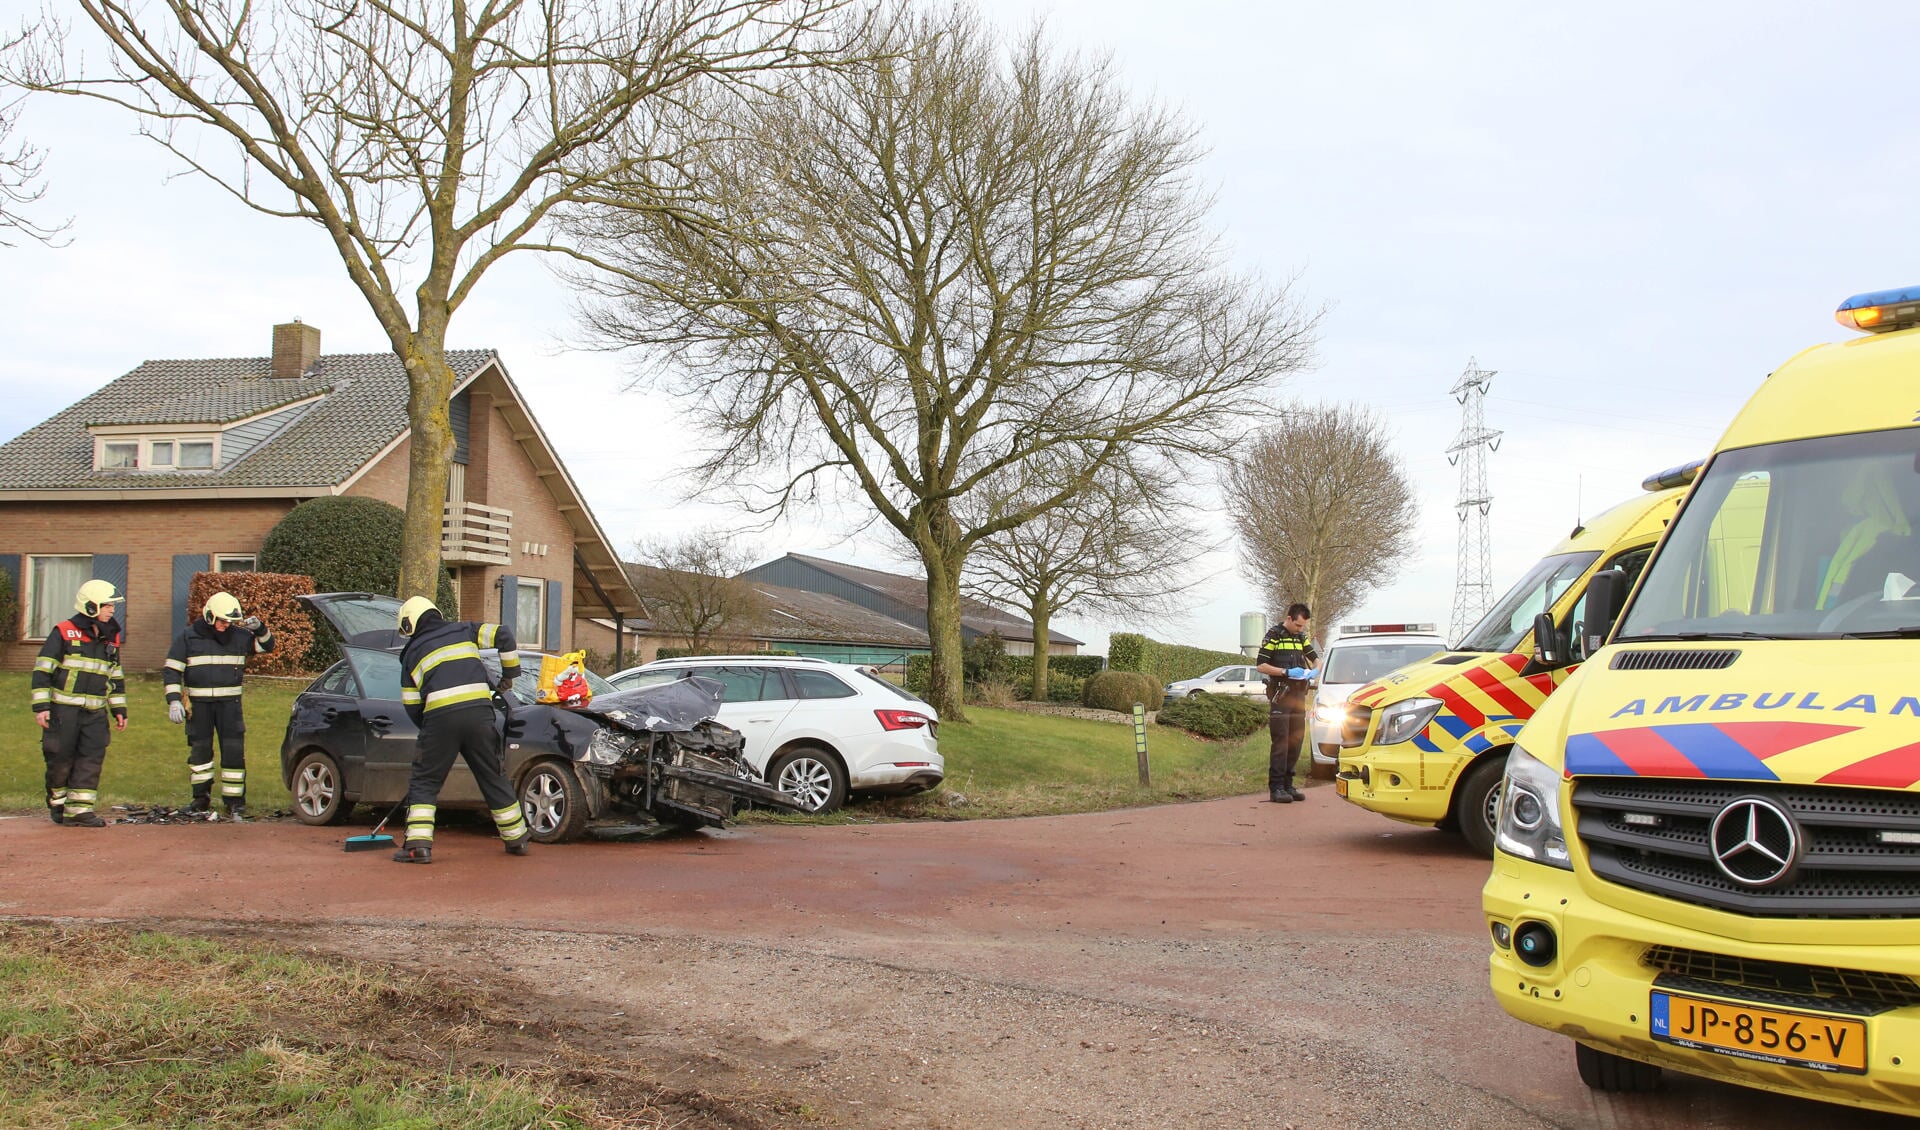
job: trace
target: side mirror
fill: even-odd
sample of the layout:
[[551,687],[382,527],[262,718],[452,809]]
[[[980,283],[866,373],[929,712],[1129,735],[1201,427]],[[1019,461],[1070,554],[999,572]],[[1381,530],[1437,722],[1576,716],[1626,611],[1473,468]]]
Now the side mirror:
[[1533,657],[1536,664],[1548,668],[1558,668],[1566,665],[1569,660],[1566,647],[1550,613],[1544,611],[1535,616],[1533,628],[1535,644]]
[[1627,578],[1623,569],[1602,570],[1590,580],[1585,593],[1585,611],[1578,648],[1583,657],[1597,652],[1611,633],[1627,594]]

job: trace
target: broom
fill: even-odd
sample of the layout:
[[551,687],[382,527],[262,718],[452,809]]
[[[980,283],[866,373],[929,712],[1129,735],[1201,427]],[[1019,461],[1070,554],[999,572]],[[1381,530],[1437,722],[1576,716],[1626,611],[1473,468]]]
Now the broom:
[[405,802],[403,797],[382,819],[370,834],[348,837],[344,842],[344,851],[355,852],[376,850],[393,847],[395,843],[393,837],[382,832],[386,824]]

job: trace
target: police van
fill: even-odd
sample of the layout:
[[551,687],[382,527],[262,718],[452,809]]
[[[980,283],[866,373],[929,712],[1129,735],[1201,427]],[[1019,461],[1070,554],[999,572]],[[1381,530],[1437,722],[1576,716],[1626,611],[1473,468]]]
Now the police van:
[[1492,874],[1483,891],[1494,995],[1509,1014],[1572,1038],[1580,1076],[1596,1090],[1631,1091],[1656,1086],[1663,1068],[1748,1086],[1908,1115],[1920,1107],[1920,429],[1920,327],[1920,288],[1855,296],[1838,309],[1839,321],[1873,336],[1806,349],[1770,375],[1730,425],[1635,586],[1616,570],[1597,574],[1584,588],[1584,630],[1542,661],[1579,668],[1522,729],[1507,763]]
[[1337,794],[1358,806],[1405,823],[1459,832],[1476,851],[1491,855],[1499,787],[1512,738],[1570,672],[1566,665],[1544,666],[1534,660],[1544,623],[1555,637],[1572,632],[1584,615],[1580,596],[1587,579],[1604,569],[1636,574],[1678,506],[1684,485],[1697,463],[1648,478],[1643,493],[1585,522],[1529,569],[1449,651],[1386,675],[1352,693],[1342,709],[1343,732],[1335,784]]

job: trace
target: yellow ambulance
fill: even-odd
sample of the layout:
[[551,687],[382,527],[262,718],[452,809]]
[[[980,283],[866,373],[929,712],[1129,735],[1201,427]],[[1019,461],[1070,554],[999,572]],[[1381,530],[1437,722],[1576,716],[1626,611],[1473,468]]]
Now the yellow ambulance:
[[1548,612],[1556,632],[1564,636],[1583,615],[1579,600],[1587,579],[1605,568],[1636,575],[1678,507],[1683,488],[1698,466],[1696,462],[1647,479],[1646,493],[1615,506],[1574,531],[1531,568],[1452,649],[1365,686],[1334,707],[1345,716],[1315,720],[1344,726],[1335,784],[1338,795],[1363,808],[1406,823],[1458,831],[1477,850],[1491,855],[1498,790],[1513,737],[1572,670],[1565,665],[1543,666],[1534,660],[1537,617]]
[[1920,531],[1920,327],[1920,288],[1855,296],[1840,307],[1839,320],[1874,336],[1806,349],[1771,374],[1728,428],[1630,596],[1619,573],[1599,573],[1585,590],[1589,630],[1549,662],[1585,662],[1523,729],[1507,763],[1493,870],[1482,899],[1492,944],[1491,989],[1512,1016],[1573,1038],[1581,1077],[1599,1091],[1655,1087],[1662,1068],[1773,1091],[1906,1114],[1920,1110]]

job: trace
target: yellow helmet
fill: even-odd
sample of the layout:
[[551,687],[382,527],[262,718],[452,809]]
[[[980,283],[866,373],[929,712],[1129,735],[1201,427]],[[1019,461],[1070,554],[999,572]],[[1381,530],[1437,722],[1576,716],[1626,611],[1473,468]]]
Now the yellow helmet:
[[76,595],[75,606],[76,611],[89,616],[96,615],[101,605],[120,603],[120,597],[111,582],[95,579],[86,582],[80,587]]
[[432,601],[425,597],[417,596],[406,601],[399,611],[397,619],[398,632],[403,636],[413,636],[420,619],[427,611],[438,611]]
[[211,625],[216,619],[236,622],[242,619],[244,615],[241,606],[235,597],[225,591],[214,593],[207,601],[203,609],[203,619]]

